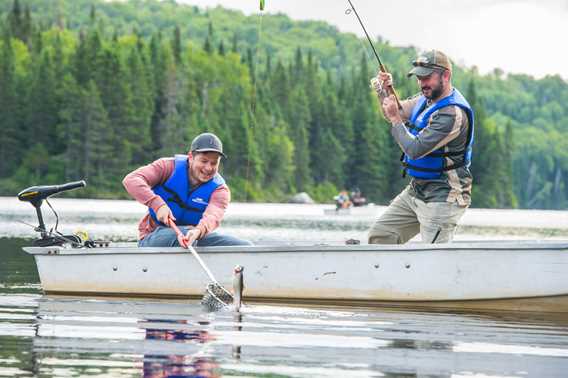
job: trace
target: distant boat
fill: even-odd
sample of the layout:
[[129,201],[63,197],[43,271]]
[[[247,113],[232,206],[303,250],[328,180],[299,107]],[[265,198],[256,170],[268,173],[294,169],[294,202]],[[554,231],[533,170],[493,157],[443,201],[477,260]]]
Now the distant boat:
[[342,208],[336,209],[338,208],[334,208],[330,209],[324,209],[324,214],[327,215],[347,215],[351,214],[351,208]]
[[[269,246],[196,248],[203,259],[224,286],[231,287],[231,272],[237,263],[245,268],[245,301],[275,302],[362,306],[401,306],[417,308],[438,308],[468,310],[506,310],[568,313],[568,241],[477,241],[446,244]],[[111,246],[99,248],[73,248],[64,246],[24,247],[35,259],[44,293],[71,295],[182,298],[202,297],[208,278],[188,251],[181,248],[139,248],[135,246]]]
[[354,207],[354,206],[347,208],[333,208],[323,209],[324,215],[372,215],[377,211],[377,207],[372,203],[364,206],[360,206]]

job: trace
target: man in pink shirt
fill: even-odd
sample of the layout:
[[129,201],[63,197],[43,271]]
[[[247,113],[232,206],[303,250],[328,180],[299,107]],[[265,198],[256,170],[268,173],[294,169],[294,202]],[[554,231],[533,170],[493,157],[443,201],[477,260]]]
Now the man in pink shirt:
[[230,191],[224,180],[218,172],[221,158],[225,157],[220,139],[212,133],[204,133],[194,138],[188,155],[177,155],[173,158],[161,158],[128,174],[123,180],[123,184],[127,191],[134,199],[148,207],[149,211],[139,222],[139,247],[168,247],[179,246],[175,231],[167,226],[172,220],[182,230],[189,245],[208,246],[251,245],[248,241],[231,236],[213,232],[220,224],[230,200]]

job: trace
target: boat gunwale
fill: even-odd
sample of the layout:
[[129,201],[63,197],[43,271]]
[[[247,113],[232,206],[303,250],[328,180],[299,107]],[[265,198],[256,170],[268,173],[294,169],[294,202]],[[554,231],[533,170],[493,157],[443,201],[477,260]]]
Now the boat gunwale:
[[[197,247],[196,250],[201,254],[216,254],[221,253],[234,254],[249,253],[253,254],[266,253],[316,253],[331,252],[335,253],[382,252],[402,253],[415,252],[431,252],[450,251],[454,252],[487,251],[497,252],[534,251],[568,252],[568,241],[540,241],[520,243],[513,241],[491,243],[486,241],[479,242],[469,242],[426,244],[421,243],[398,245],[340,245],[322,244],[300,245],[283,245],[279,246],[269,245],[206,247]],[[22,247],[25,252],[32,255],[48,255],[57,256],[82,255],[86,256],[93,255],[168,254],[187,254],[187,250],[181,247],[148,247],[124,246],[93,248],[68,248],[57,246],[51,247]]]

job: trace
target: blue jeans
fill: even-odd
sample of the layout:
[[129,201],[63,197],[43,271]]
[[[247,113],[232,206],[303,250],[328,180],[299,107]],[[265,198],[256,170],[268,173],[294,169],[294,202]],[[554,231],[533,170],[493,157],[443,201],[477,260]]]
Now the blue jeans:
[[[177,247],[181,245],[178,242],[176,233],[173,229],[168,227],[159,226],[154,231],[138,242],[138,247]],[[225,235],[215,232],[213,232],[198,240],[194,244],[194,246],[202,247],[219,246],[253,245],[250,241],[237,238],[229,235]],[[190,227],[182,227],[180,229],[185,235]]]

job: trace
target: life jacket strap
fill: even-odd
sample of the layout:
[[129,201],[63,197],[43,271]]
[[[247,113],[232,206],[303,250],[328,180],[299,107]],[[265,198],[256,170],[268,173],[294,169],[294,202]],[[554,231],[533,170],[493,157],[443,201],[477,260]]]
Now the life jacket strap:
[[166,201],[171,201],[175,203],[180,207],[185,210],[195,211],[199,211],[201,210],[195,207],[189,206],[179,197],[178,193],[164,185],[162,185],[163,189],[172,196]]
[[405,162],[401,162],[404,167],[404,172],[406,172],[406,170],[411,169],[416,171],[427,172],[442,172],[456,169],[465,166],[467,163],[464,161],[444,167],[440,169],[434,168],[428,168],[415,166],[407,163]]
[[438,157],[446,157],[459,156],[464,155],[467,151],[467,149],[464,150],[444,152],[434,151],[430,153],[427,155],[425,156]]

